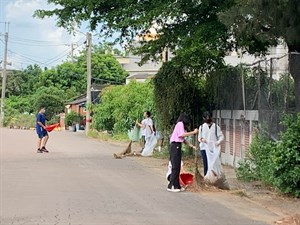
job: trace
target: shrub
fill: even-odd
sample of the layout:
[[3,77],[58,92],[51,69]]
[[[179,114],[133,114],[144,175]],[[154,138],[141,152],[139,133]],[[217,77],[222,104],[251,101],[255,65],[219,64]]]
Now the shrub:
[[295,196],[300,197],[300,138],[300,113],[296,116],[288,116],[283,120],[283,124],[286,128],[286,131],[282,133],[281,137],[281,141],[278,142],[274,153],[271,158],[273,162],[273,185],[283,193],[289,193]]
[[237,177],[244,180],[260,180],[267,184],[270,184],[283,193],[290,194],[297,197],[300,197],[300,124],[300,113],[296,116],[286,116],[282,123],[286,129],[280,136],[280,140],[276,142],[272,142],[265,137],[261,137],[257,136],[252,143],[249,150],[249,158],[245,161],[241,163],[237,170]]
[[101,103],[94,107],[93,123],[93,127],[98,131],[103,130],[113,131],[115,133],[126,133],[130,129],[137,119],[141,120],[144,111],[148,110],[155,114],[153,111],[153,89],[151,83],[148,82],[144,83],[131,82],[127,85],[119,86],[111,86],[103,90],[101,97]]
[[272,173],[272,168],[271,170],[270,164],[272,164],[271,158],[272,152],[275,147],[275,143],[271,142],[267,137],[257,135],[254,138],[250,146],[249,151],[248,159],[243,162],[240,162],[237,171],[237,177],[241,179],[246,181],[257,180],[261,180],[266,183],[270,184],[270,177]]
[[71,126],[77,124],[75,123],[79,123],[81,118],[79,114],[73,111],[72,111],[66,115],[65,118],[65,123],[67,126]]
[[24,129],[28,129],[32,127],[35,127],[36,119],[35,115],[31,115],[27,113],[23,113],[25,114],[19,114],[12,116],[8,122],[7,120],[7,126],[14,127],[18,127]]

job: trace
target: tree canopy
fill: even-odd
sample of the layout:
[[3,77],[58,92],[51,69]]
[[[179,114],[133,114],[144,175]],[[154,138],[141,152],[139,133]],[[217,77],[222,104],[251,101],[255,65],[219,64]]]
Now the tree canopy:
[[[86,93],[86,55],[84,51],[72,61],[66,61],[61,64],[49,69],[47,68],[43,69],[36,65],[29,65],[26,69],[19,71],[14,71],[8,74],[7,85],[7,96],[5,114],[5,124],[10,124],[10,121],[15,118],[18,114],[23,115],[26,113],[36,113],[40,105],[45,105],[47,109],[47,119],[51,119],[59,113],[64,111],[64,103],[77,96]],[[92,54],[92,75],[94,83],[107,83],[116,84],[125,83],[125,80],[127,73],[121,66],[113,55],[109,54],[113,49],[112,46],[104,43],[105,44],[95,45]],[[113,51],[119,54],[121,52]]]
[[[154,35],[151,41],[142,41],[142,45],[135,51],[143,56],[142,62],[151,59],[158,59],[166,48],[174,54],[173,60],[179,64],[195,70],[205,71],[219,66],[222,62],[226,50],[229,46],[227,40],[229,38],[226,27],[218,20],[218,13],[232,6],[233,0],[205,0],[201,1],[195,0],[190,1],[182,0],[176,1],[172,0],[164,1],[159,0],[147,1],[130,0],[128,1],[120,0],[110,1],[112,0],[98,1],[93,0],[85,1],[50,0],[47,2],[55,4],[60,7],[50,10],[40,10],[36,11],[35,15],[42,18],[49,16],[57,16],[58,25],[72,30],[74,23],[81,24],[85,21],[89,22],[91,30],[99,30],[99,33],[109,36],[116,33],[120,34],[119,41],[132,40],[138,35],[145,37],[149,35]],[[149,29],[154,31],[149,34]]]
[[[41,18],[52,16],[57,16],[58,25],[70,30],[74,29],[74,21],[78,24],[88,21],[91,30],[96,30],[100,33],[109,36],[116,33],[120,34],[119,41],[130,40],[139,35],[142,44],[135,49],[137,53],[142,55],[142,62],[152,59],[158,59],[167,47],[173,54],[173,62],[197,74],[213,70],[222,66],[225,54],[233,48],[243,48],[250,53],[259,55],[267,53],[270,46],[275,46],[281,41],[285,41],[293,54],[290,55],[289,64],[290,71],[295,81],[295,86],[297,111],[300,111],[300,54],[300,17],[300,2],[296,0],[200,0],[168,0],[164,1],[158,0],[149,1],[129,0],[106,0],[100,1],[92,0],[84,1],[51,0],[47,1],[58,6],[52,10],[39,10],[34,14]],[[153,37],[150,41],[144,37]]]
[[234,43],[237,48],[243,48],[251,54],[266,54],[270,46],[275,46],[279,43],[284,41],[287,45],[290,54],[289,57],[289,66],[290,72],[294,79],[295,83],[296,109],[300,113],[300,16],[300,1],[296,0],[236,0],[236,4],[228,10],[220,13],[220,17],[223,23],[228,27],[231,34],[234,38]]

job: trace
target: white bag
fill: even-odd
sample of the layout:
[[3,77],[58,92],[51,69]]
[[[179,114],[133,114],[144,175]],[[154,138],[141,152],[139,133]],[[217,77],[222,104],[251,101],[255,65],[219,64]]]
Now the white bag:
[[204,178],[205,182],[217,186],[218,188],[225,189],[229,189],[229,186],[225,177],[225,174],[223,168],[221,164],[220,155],[220,146],[216,146],[215,142],[207,142],[209,143],[205,144],[205,149],[207,157],[208,169],[207,173]]
[[154,132],[150,137],[146,138],[146,143],[144,148],[141,154],[143,156],[152,156],[154,149],[157,143],[157,139],[155,135],[154,136]]

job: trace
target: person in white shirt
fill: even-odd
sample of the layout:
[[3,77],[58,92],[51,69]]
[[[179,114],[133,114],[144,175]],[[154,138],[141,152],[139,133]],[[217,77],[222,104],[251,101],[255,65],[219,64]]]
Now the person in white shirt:
[[153,122],[151,118],[151,113],[149,111],[145,111],[144,114],[144,119],[143,119],[140,124],[137,120],[136,123],[136,125],[140,127],[141,127],[142,131],[142,144],[143,142],[142,151],[145,146],[148,139],[149,142],[149,139],[152,135],[154,132]]
[[224,136],[219,126],[216,124],[212,122],[212,117],[210,113],[208,112],[204,112],[203,115],[204,122],[199,128],[198,140],[200,144],[200,153],[202,157],[203,163],[204,173],[204,177],[207,173],[208,169],[208,164],[206,151],[209,151],[216,147],[220,146],[221,142],[224,140]]

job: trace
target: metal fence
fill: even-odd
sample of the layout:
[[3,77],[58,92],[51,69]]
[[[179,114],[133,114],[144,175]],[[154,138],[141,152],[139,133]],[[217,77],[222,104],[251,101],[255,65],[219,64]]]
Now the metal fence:
[[295,112],[295,101],[294,82],[291,76],[288,72],[288,55],[277,58],[272,58],[258,61],[250,65],[245,64],[235,67],[228,68],[212,73],[209,78],[213,79],[212,80],[211,84],[213,92],[212,99],[216,106],[216,110],[242,110],[246,112],[248,110],[257,110],[258,112],[259,129],[268,134],[271,138],[276,139],[282,128],[280,124],[283,115],[287,113],[291,113]]

